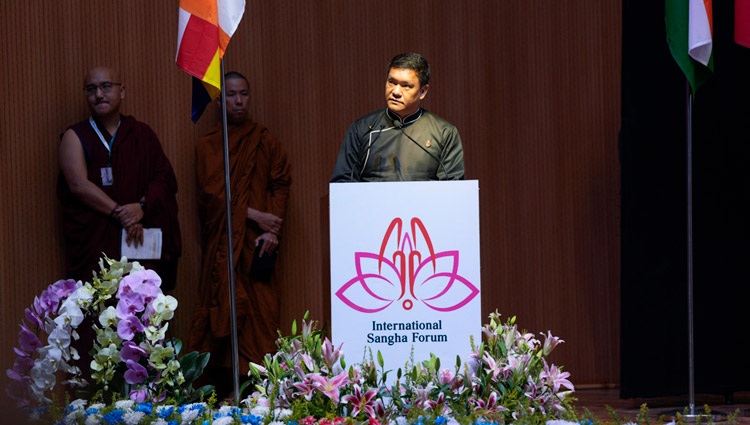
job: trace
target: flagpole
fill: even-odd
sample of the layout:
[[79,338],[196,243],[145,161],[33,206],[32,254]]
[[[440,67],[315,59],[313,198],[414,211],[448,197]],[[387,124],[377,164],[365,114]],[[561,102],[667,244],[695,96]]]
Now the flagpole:
[[230,311],[232,367],[232,372],[234,399],[235,403],[239,403],[240,396],[239,391],[239,369],[238,346],[238,334],[236,313],[235,286],[235,277],[233,259],[233,240],[230,180],[228,133],[225,86],[225,74],[223,58],[220,59],[221,89],[221,102],[222,118],[224,165],[225,183],[227,251]]
[[718,411],[712,411],[708,413],[700,413],[695,411],[695,370],[694,347],[694,276],[693,235],[693,152],[692,119],[693,95],[689,81],[686,81],[686,155],[687,213],[687,277],[688,283],[687,287],[688,313],[688,405],[684,410],[674,409],[664,413],[676,419],[680,415],[686,421],[690,423],[697,423],[703,421],[719,421],[727,419],[725,413]]
[[692,178],[693,172],[692,147],[692,114],[693,98],[689,82],[686,81],[687,101],[686,109],[687,149],[687,233],[688,299],[688,341],[689,363],[688,361],[689,372],[688,376],[689,382],[689,395],[688,414],[691,418],[695,416],[695,398],[694,375],[694,332],[693,265],[693,183]]

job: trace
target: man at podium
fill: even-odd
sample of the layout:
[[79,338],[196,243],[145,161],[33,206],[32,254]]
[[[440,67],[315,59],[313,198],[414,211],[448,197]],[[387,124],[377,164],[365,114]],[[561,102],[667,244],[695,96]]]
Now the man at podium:
[[418,181],[431,180],[461,180],[464,176],[464,169],[462,143],[458,131],[455,126],[419,106],[429,90],[430,69],[426,59],[417,53],[402,53],[392,58],[388,65],[388,71],[385,89],[386,108],[375,111],[357,120],[351,124],[344,138],[330,182]]

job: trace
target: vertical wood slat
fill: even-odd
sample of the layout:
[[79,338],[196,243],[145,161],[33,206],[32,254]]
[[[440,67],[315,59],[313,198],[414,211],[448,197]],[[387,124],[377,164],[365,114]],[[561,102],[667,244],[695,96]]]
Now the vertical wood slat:
[[[480,180],[483,316],[497,308],[506,316],[518,315],[520,324],[532,332],[550,330],[567,341],[553,358],[572,372],[575,384],[615,385],[619,378],[619,170],[616,153],[619,122],[620,2],[597,2],[592,0],[507,2],[480,0],[465,3],[443,0],[424,2],[417,10],[392,0],[355,2],[336,0],[316,5],[298,0],[248,0],[245,17],[227,52],[226,65],[247,75],[252,87],[252,111],[287,147],[293,167],[294,184],[279,266],[284,284],[284,330],[307,309],[320,319],[327,294],[323,289],[320,244],[319,208],[344,132],[351,121],[382,105],[387,61],[396,53],[412,50],[426,55],[434,70],[425,106],[458,126],[465,144],[467,178]],[[32,0],[0,2],[0,52],[0,97],[6,100],[0,112],[0,196],[0,300],[2,312],[0,367],[9,368],[22,311],[45,286],[63,277],[63,255],[55,183],[57,176],[56,143],[66,126],[87,116],[80,82],[86,69],[101,63],[119,67],[126,85],[125,111],[148,123],[158,133],[175,169],[180,187],[178,197],[184,248],[175,295],[181,302],[173,328],[178,337],[187,335],[200,265],[198,225],[195,209],[194,142],[215,121],[215,107],[197,124],[190,122],[190,79],[174,65],[178,1],[123,0],[47,2]]]

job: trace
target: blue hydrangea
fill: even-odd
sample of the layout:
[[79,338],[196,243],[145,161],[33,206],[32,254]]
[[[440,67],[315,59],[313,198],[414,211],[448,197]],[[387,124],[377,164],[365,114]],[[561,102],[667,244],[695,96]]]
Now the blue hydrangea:
[[156,415],[160,418],[165,419],[172,415],[174,411],[174,406],[161,406],[157,409]]
[[117,424],[124,423],[123,418],[124,413],[122,409],[114,409],[103,416],[102,419],[104,423],[111,424]]
[[141,403],[136,406],[134,410],[136,412],[140,412],[144,413],[148,415],[151,415],[153,408],[153,406],[151,402],[147,402],[145,403]]
[[233,406],[231,407],[227,406],[223,406],[218,413],[215,413],[213,419],[217,419],[223,417],[230,417],[238,415],[240,415],[242,411],[239,407]]
[[[258,425],[262,425],[264,421],[264,418],[260,416],[249,414],[240,414],[239,418],[242,424]],[[296,425],[296,421],[290,421],[287,425]]]
[[204,404],[196,403],[192,404],[182,405],[178,408],[178,414],[182,414],[186,411],[197,410],[200,416],[201,415],[202,415],[206,408]]

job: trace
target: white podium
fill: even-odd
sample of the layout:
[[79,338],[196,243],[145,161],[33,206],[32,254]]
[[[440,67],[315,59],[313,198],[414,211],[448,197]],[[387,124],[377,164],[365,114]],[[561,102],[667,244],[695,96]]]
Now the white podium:
[[481,302],[479,234],[478,181],[387,182],[379,183],[332,183],[329,188],[331,303],[331,326],[332,342],[338,347],[341,343],[349,364],[377,357],[378,350],[382,353],[391,382],[395,379],[395,371],[410,362],[426,361],[433,353],[441,359],[441,368],[454,368],[457,355],[464,361],[470,350],[470,336],[479,344],[481,340]]

